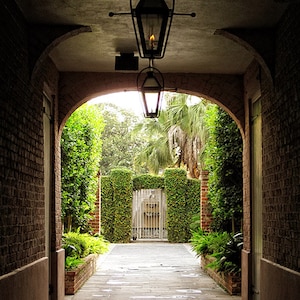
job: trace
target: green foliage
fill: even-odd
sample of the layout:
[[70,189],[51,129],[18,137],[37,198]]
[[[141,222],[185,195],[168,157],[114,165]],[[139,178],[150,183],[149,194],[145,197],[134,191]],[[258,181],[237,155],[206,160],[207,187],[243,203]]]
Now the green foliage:
[[200,213],[196,213],[198,214],[193,214],[191,219],[190,228],[190,234],[191,236],[192,232],[200,230]]
[[198,256],[204,255],[212,255],[212,254],[221,252],[227,243],[230,239],[230,235],[229,234],[225,232],[221,233],[214,232],[210,233],[205,233],[200,229],[197,231],[192,232],[192,237],[190,241],[191,241],[192,248]]
[[67,270],[71,270],[76,268],[84,262],[84,260],[83,259],[79,259],[75,257],[72,257],[68,256],[67,258],[66,256],[65,263],[65,269]]
[[94,106],[83,105],[74,112],[67,121],[63,130],[61,139],[62,169],[62,216],[66,230],[81,228],[83,230],[87,230],[90,213],[93,209],[93,206],[96,199],[97,175],[101,153],[101,136],[104,126],[102,115]]
[[232,236],[230,236],[230,240],[228,241],[224,247],[223,246],[220,252],[219,252],[214,253],[213,257],[217,259],[209,265],[207,266],[210,267],[215,268],[218,272],[231,273],[240,273],[241,271],[241,251],[243,247],[243,234],[239,233]]
[[136,125],[133,132],[135,136],[144,136],[145,144],[142,150],[135,155],[134,160],[134,165],[135,169],[139,174],[141,169],[146,169],[149,173],[153,174],[157,174],[165,168],[174,164],[170,153],[167,134],[168,130],[166,127],[167,125],[161,120],[164,120],[163,116],[161,113],[159,120],[153,119],[147,119],[140,123]]
[[238,127],[228,114],[219,107],[213,107],[208,110],[206,121],[210,131],[209,139],[205,151],[205,163],[206,167],[209,171],[209,192],[208,197],[212,208],[213,220],[212,228],[216,231],[235,231],[241,229],[242,209],[242,139]]
[[114,197],[112,184],[110,176],[102,176],[101,179],[101,227],[102,233],[108,241],[112,241],[113,239],[114,225],[115,210],[114,201]]
[[187,216],[186,214],[187,221],[186,232],[186,236],[187,242],[191,237],[191,226],[196,226],[200,227],[200,196],[201,182],[197,179],[187,179],[186,190],[186,194],[185,196],[187,209],[186,207]]
[[129,111],[120,108],[115,105],[107,103],[103,103],[97,105],[102,112],[105,124],[105,128],[102,135],[103,144],[102,149],[102,158],[100,164],[101,173],[104,175],[109,175],[110,170],[117,168],[125,168],[133,170],[133,158],[143,147],[144,143],[144,139],[139,135],[132,137],[132,130],[134,126],[139,120],[137,116]]
[[186,171],[182,169],[166,169],[164,174],[165,180],[165,187],[167,199],[167,220],[168,240],[171,242],[185,242],[188,240],[187,233],[187,229],[190,223],[187,217],[188,211],[187,212],[186,193],[186,188],[187,180]]
[[[167,169],[166,173],[171,175],[167,177],[148,175],[135,176],[132,180],[130,171],[123,170],[112,170],[111,175],[101,177],[101,191],[102,211],[101,215],[102,223],[102,232],[107,240],[114,242],[128,242],[131,234],[131,214],[133,192],[132,185],[134,190],[143,189],[151,189],[164,188],[166,184],[169,188],[165,190],[168,203],[167,213],[169,216],[169,240],[175,242],[187,242],[190,237],[190,225],[193,221],[193,215],[200,215],[200,207],[199,203],[200,195],[200,181],[195,179],[187,179],[185,170],[179,169]],[[124,196],[128,193],[128,198]]]
[[214,258],[214,259],[207,267],[215,269],[219,272],[230,273],[239,273],[241,270],[241,252],[243,245],[243,237],[241,233],[237,234],[233,236],[225,232],[220,233],[216,232],[206,233],[200,230],[196,231],[193,231],[191,241],[192,248],[195,252],[197,256],[204,256],[208,255]]
[[63,241],[62,246],[65,250],[66,262],[65,260],[66,269],[70,269],[76,267],[81,263],[82,263],[82,259],[90,254],[100,254],[105,253],[108,249],[108,243],[101,235],[96,236],[92,236],[86,233],[82,234],[78,232],[68,232],[63,235]]
[[143,149],[135,158],[135,166],[142,166],[148,168],[150,173],[157,174],[164,169],[170,167],[184,167],[188,172],[190,178],[199,178],[200,166],[200,157],[204,149],[207,136],[207,131],[205,127],[204,118],[206,109],[209,104],[203,99],[195,104],[191,102],[191,97],[185,94],[168,94],[166,108],[160,114],[159,119],[148,119],[137,125],[134,132],[145,135],[146,143]]
[[132,172],[128,170],[120,169],[115,169],[111,171],[111,178],[113,190],[114,204],[114,230],[112,240],[113,242],[122,243],[126,243],[130,242],[131,237],[132,215],[132,199],[133,195],[132,178]]
[[135,176],[133,179],[133,190],[148,189],[163,189],[164,187],[164,177],[147,174],[142,174],[144,175]]

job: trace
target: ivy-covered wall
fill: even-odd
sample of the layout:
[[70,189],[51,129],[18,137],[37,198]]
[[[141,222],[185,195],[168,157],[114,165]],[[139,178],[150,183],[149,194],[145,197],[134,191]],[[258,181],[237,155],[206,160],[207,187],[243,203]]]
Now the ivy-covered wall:
[[112,186],[111,177],[109,176],[102,176],[101,179],[101,233],[105,236],[107,240],[112,241],[114,229],[114,222],[115,210],[113,198],[113,190]]
[[121,169],[121,170],[116,169],[111,171],[111,177],[113,192],[113,198],[115,211],[114,212],[114,229],[112,242],[125,243],[130,242],[131,237],[132,215],[132,201],[133,193],[132,172],[128,170]]
[[142,174],[144,175],[136,176],[133,179],[133,190],[148,189],[164,189],[164,177],[160,176],[156,176],[148,174]]
[[[186,212],[186,216],[189,221],[188,220],[188,225],[186,228],[186,241],[189,241],[191,237],[191,232],[190,227],[191,223],[194,223],[196,219],[199,221],[199,227],[200,225],[200,206],[201,198],[200,200],[201,190],[201,182],[197,179],[189,179],[187,180],[186,193],[186,206],[187,204]],[[194,217],[197,216],[199,217],[197,218]],[[192,225],[195,226],[195,224]]]
[[132,177],[131,171],[122,169],[123,170],[112,170],[110,176],[103,176],[101,179],[101,224],[102,232],[106,239],[112,242],[120,242],[125,243],[130,241],[131,237],[132,206],[133,190],[148,189],[164,189],[167,200],[167,218],[168,240],[171,242],[188,242],[191,236],[190,231],[190,225],[192,222],[192,217],[197,214],[200,215],[200,181],[195,179],[187,179],[186,171],[179,169],[166,169],[164,176],[143,175]]
[[167,220],[168,240],[171,242],[186,242],[186,229],[188,226],[187,210],[186,191],[187,181],[186,172],[182,169],[166,169],[164,174],[165,178],[165,187],[167,198]]

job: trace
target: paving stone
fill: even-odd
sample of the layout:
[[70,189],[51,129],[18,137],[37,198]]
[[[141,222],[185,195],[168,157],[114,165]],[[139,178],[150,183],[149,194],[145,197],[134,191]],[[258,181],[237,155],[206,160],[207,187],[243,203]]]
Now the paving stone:
[[211,300],[215,299],[230,300],[240,300],[241,297],[229,295],[222,289],[208,276],[203,271],[200,267],[199,260],[192,251],[189,244],[175,244],[163,242],[136,242],[128,244],[112,244],[109,253],[101,256],[98,261],[96,272],[74,296],[66,296],[65,300],[98,300],[108,299],[112,300],[139,299],[190,299]]

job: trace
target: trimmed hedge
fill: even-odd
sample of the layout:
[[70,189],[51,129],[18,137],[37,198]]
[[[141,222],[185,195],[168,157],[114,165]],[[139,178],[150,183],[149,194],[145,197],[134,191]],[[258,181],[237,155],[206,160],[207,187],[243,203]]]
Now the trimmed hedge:
[[192,236],[191,230],[190,227],[193,221],[193,218],[197,215],[198,215],[200,219],[200,202],[201,184],[199,180],[197,179],[189,179],[187,180],[186,193],[186,200],[187,210],[186,208],[187,213],[188,225],[186,228],[186,242],[188,242]]
[[111,171],[111,178],[113,190],[114,204],[115,211],[114,214],[114,223],[113,242],[120,243],[126,243],[130,242],[131,237],[132,215],[132,203],[133,193],[132,172],[128,170],[122,169],[115,169]]
[[114,223],[115,209],[113,195],[113,190],[112,186],[111,177],[109,176],[102,176],[101,179],[101,232],[105,237],[108,241],[112,242],[113,238],[114,228]]
[[200,213],[200,181],[196,179],[187,179],[186,170],[177,169],[167,169],[164,176],[143,175],[139,176],[131,177],[131,171],[124,169],[112,171],[110,176],[103,176],[101,179],[101,198],[102,207],[101,212],[102,228],[104,237],[111,242],[129,242],[131,237],[132,200],[133,196],[133,190],[148,189],[164,189],[167,200],[167,218],[168,240],[171,242],[188,242],[191,237],[190,225],[193,221],[193,216]]
[[133,190],[148,189],[164,189],[164,177],[159,176],[155,176],[147,174],[142,174],[144,175],[136,176],[133,179]]
[[186,200],[186,192],[187,178],[186,171],[182,169],[166,169],[164,174],[165,180],[165,186],[167,197],[167,220],[168,240],[171,242],[185,242],[187,238],[186,235],[186,229],[188,225],[187,211],[186,208],[187,207]]

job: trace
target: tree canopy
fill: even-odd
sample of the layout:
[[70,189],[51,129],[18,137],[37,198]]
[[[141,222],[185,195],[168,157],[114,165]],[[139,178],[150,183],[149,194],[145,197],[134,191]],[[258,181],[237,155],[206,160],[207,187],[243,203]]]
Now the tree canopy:
[[205,144],[207,137],[207,131],[204,122],[205,111],[210,104],[206,100],[202,99],[197,103],[190,103],[191,97],[185,94],[169,94],[166,98],[166,108],[162,110],[158,119],[148,119],[136,126],[135,131],[139,134],[143,133],[146,138],[146,145],[143,150],[135,158],[135,165],[139,165],[146,166],[150,172],[156,174],[162,169],[169,167],[182,167],[186,169],[190,177],[195,178],[199,177],[201,167],[200,158],[204,150]]
[[134,157],[144,145],[144,139],[140,136],[132,137],[132,132],[134,125],[140,121],[139,117],[134,114],[111,103],[102,103],[96,105],[101,111],[104,119],[105,127],[102,136],[103,145],[102,146],[102,157],[100,163],[101,175],[108,175],[111,169],[119,168],[126,168],[132,170],[134,169],[133,165]]

